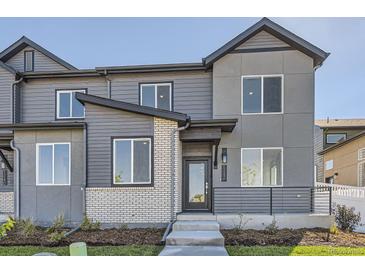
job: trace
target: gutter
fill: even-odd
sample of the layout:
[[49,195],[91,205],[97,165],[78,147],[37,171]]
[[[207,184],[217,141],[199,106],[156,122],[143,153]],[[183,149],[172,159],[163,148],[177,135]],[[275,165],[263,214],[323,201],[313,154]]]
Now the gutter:
[[15,146],[14,141],[15,140],[11,140],[10,145],[13,150],[16,151],[15,164],[16,171],[13,176],[15,177],[14,179],[15,195],[16,195],[14,203],[15,211],[15,218],[18,219],[20,218],[20,152],[19,148]]

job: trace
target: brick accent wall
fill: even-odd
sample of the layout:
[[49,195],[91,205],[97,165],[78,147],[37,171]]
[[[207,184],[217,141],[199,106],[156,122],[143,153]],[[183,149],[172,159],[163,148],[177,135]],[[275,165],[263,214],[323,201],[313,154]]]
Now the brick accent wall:
[[[151,187],[119,187],[97,188],[86,188],[86,212],[88,217],[105,224],[122,223],[131,223],[135,224],[142,223],[169,223],[171,216],[171,174],[171,135],[173,130],[177,128],[177,123],[173,121],[158,118],[154,118],[154,185]],[[175,199],[178,201],[175,204],[175,214],[181,205],[181,171],[178,170],[181,165],[181,145],[178,137],[178,133],[175,134],[175,158],[176,156],[175,177]]]
[[13,214],[14,212],[14,196],[13,192],[0,192],[0,214]]

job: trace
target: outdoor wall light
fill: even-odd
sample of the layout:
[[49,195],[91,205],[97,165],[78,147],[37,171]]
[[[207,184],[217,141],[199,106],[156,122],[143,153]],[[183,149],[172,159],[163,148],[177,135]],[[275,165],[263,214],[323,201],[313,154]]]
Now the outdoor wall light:
[[227,148],[222,148],[222,163],[227,163]]

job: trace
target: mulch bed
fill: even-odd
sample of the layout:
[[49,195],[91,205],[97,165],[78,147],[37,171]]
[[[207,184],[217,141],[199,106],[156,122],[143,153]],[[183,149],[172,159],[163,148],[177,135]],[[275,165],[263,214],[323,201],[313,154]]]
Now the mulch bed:
[[266,246],[270,245],[291,246],[297,245],[314,246],[337,246],[360,247],[365,247],[365,234],[355,233],[348,233],[339,231],[338,235],[328,234],[328,229],[315,228],[313,229],[283,229],[279,230],[275,233],[271,233],[261,230],[223,230],[222,233],[224,236],[226,245]]
[[163,234],[165,230],[163,229],[121,229],[109,229],[90,231],[78,231],[63,239],[59,242],[54,242],[50,241],[49,236],[44,228],[37,227],[33,235],[27,237],[27,236],[22,235],[21,231],[15,229],[9,232],[8,235],[0,240],[0,246],[16,246],[20,245],[47,246],[65,246],[75,242],[81,241],[86,243],[91,246],[110,245],[160,245]]

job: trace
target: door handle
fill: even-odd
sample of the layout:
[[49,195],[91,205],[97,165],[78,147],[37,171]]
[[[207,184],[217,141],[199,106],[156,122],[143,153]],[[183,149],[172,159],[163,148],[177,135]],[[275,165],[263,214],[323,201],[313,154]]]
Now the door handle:
[[208,182],[206,182],[205,185],[205,194],[208,195]]

